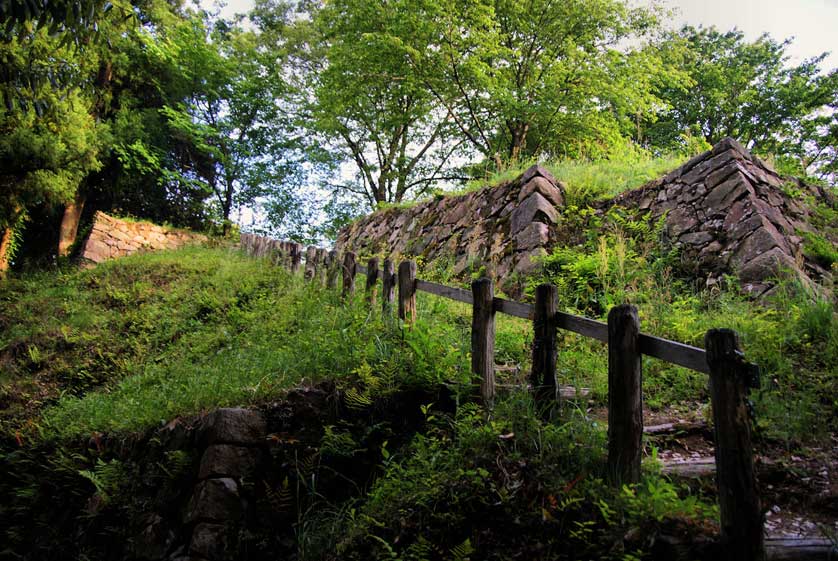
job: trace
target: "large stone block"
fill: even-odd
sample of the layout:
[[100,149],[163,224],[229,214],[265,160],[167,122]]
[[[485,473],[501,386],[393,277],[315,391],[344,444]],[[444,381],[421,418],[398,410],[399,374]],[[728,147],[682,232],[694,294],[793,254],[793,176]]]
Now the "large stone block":
[[254,473],[262,457],[262,451],[257,448],[220,444],[209,446],[205,451],[201,460],[199,472],[199,479],[205,479],[211,477],[228,477],[240,480]]
[[532,179],[521,187],[517,199],[520,202],[527,198],[531,193],[537,192],[546,198],[549,202],[555,206],[564,206],[564,196],[561,188],[555,185],[541,176],[537,176]]
[[236,538],[236,533],[230,526],[222,524],[200,523],[194,528],[190,545],[190,553],[212,561],[232,561],[238,557],[238,546]]
[[738,271],[741,282],[753,282],[762,281],[778,277],[785,272],[790,271],[795,272],[797,269],[794,259],[778,247],[774,247],[763,253],[758,254],[745,264],[741,265]]
[[777,248],[787,255],[791,253],[791,249],[785,239],[767,219],[763,217],[758,217],[762,224],[752,232],[735,250],[731,259],[731,263],[733,267],[740,270],[747,264],[760,255],[768,253],[772,249]]
[[554,207],[539,193],[533,193],[514,209],[511,216],[510,233],[514,237],[531,223],[535,221],[554,223],[558,220],[558,214]]
[[515,237],[516,247],[517,250],[528,250],[546,245],[549,240],[549,229],[546,224],[539,222],[533,222],[526,227]]
[[185,514],[185,522],[190,523],[201,521],[219,521],[238,520],[242,514],[242,503],[236,482],[231,478],[209,479],[199,482],[195,487]]
[[525,184],[535,177],[541,177],[555,185],[557,183],[554,177],[547,169],[540,165],[533,165],[525,171],[519,179],[520,184]]
[[264,444],[266,436],[266,423],[262,414],[258,411],[240,408],[224,408],[213,411],[201,420],[200,440],[204,445],[223,444],[236,444],[249,445]]

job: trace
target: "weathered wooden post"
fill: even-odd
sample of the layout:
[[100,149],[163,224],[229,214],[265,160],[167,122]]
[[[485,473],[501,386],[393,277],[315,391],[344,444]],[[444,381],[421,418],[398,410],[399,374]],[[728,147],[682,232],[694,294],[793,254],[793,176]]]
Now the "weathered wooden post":
[[291,272],[295,275],[300,269],[302,257],[302,245],[298,243],[291,243]]
[[375,306],[377,297],[377,284],[379,276],[379,259],[375,257],[368,260],[367,268],[366,287],[366,297],[371,307]]
[[416,287],[416,263],[413,261],[404,261],[400,263],[398,271],[398,291],[399,295],[398,310],[399,318],[408,323],[414,323],[416,316],[416,301],[415,297]]
[[304,278],[308,281],[312,281],[314,278],[316,273],[317,259],[317,248],[313,246],[308,246],[306,250],[306,261],[304,271]]
[[750,421],[747,407],[748,391],[748,366],[742,358],[737,335],[734,331],[727,329],[714,329],[707,332],[705,342],[707,361],[710,371],[710,390],[714,424],[715,444],[716,476],[719,498],[722,543],[730,560],[761,561],[765,559],[763,528],[763,519],[754,468]]
[[281,266],[282,262],[282,255],[281,250],[282,242],[278,240],[272,240],[271,255],[271,262],[276,266]]
[[316,257],[317,265],[317,270],[316,270],[319,283],[324,286],[326,285],[327,271],[327,256],[328,252],[323,248],[318,248]]
[[391,314],[392,306],[395,296],[395,290],[396,278],[394,264],[391,259],[385,259],[383,265],[382,310],[384,317],[388,317]]
[[342,296],[345,298],[350,298],[354,295],[355,287],[355,278],[357,273],[356,258],[356,254],[353,252],[345,252],[342,270]]
[[336,289],[340,266],[339,255],[336,250],[330,250],[327,256],[327,288],[332,289]]
[[282,261],[283,265],[287,270],[291,270],[292,264],[293,243],[285,240],[282,244]]
[[621,305],[613,307],[608,316],[608,474],[614,484],[637,483],[640,479],[643,427],[641,354],[639,348],[640,325],[636,307],[629,305]]
[[558,398],[556,374],[557,354],[557,328],[556,321],[558,306],[558,294],[557,287],[551,284],[542,284],[536,287],[533,324],[534,332],[532,359],[531,384],[537,402],[555,404]]
[[494,358],[494,341],[495,337],[494,314],[494,298],[493,283],[490,278],[484,277],[472,282],[473,305],[472,316],[472,335],[471,339],[472,373],[480,379],[480,397],[486,407],[492,407],[495,393]]

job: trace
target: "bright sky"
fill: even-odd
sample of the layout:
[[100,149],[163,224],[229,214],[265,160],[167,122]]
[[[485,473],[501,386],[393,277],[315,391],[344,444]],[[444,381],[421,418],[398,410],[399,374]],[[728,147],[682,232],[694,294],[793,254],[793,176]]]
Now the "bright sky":
[[753,40],[765,31],[778,41],[793,37],[794,41],[787,51],[792,58],[790,62],[795,64],[824,52],[832,52],[822,65],[824,71],[838,66],[838,0],[664,0],[664,5],[675,8],[681,13],[674,17],[677,28],[684,24],[714,26],[723,31],[736,27],[745,33],[747,39]]
[[[714,25],[724,32],[736,27],[745,33],[747,39],[753,40],[766,31],[778,41],[793,37],[794,41],[788,51],[791,63],[795,64],[824,52],[832,52],[822,65],[824,71],[838,67],[838,0],[661,0],[665,6],[678,10],[671,25],[676,28],[685,24],[710,26]],[[227,16],[248,11],[253,6],[253,0],[228,0],[226,7],[222,11],[222,15]],[[213,0],[200,0],[202,5],[210,5]],[[648,0],[637,0],[642,3]]]

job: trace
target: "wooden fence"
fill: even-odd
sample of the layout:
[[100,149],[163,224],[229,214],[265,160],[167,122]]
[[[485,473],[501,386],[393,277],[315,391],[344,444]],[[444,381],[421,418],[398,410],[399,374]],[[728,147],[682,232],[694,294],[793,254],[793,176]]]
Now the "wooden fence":
[[[708,375],[714,423],[716,476],[719,498],[722,544],[732,560],[760,560],[765,558],[763,519],[755,474],[747,398],[749,388],[758,385],[758,369],[745,361],[735,332],[728,329],[712,329],[705,334],[705,350],[642,333],[636,307],[629,305],[616,306],[610,311],[607,323],[558,311],[558,288],[547,284],[537,287],[533,305],[495,297],[492,278],[482,278],[473,282],[470,290],[447,286],[416,278],[416,264],[412,261],[401,262],[396,273],[394,261],[385,259],[380,270],[378,258],[370,259],[366,266],[359,264],[353,252],[342,255],[310,247],[306,252],[305,277],[337,289],[337,275],[342,274],[342,297],[352,297],[358,273],[366,275],[365,292],[367,301],[374,306],[378,300],[378,284],[382,287],[380,304],[385,315],[392,314],[398,286],[397,307],[399,318],[409,323],[416,319],[416,292],[420,291],[472,305],[471,371],[480,381],[480,399],[490,408],[495,395],[494,356],[494,325],[496,312],[533,321],[534,335],[530,383],[537,400],[552,403],[559,399],[556,371],[558,328],[606,343],[608,350],[608,475],[614,485],[640,481],[643,427],[642,404],[642,354]],[[303,246],[292,242],[281,242],[242,233],[242,248],[250,254],[267,257],[295,272],[300,269]]]

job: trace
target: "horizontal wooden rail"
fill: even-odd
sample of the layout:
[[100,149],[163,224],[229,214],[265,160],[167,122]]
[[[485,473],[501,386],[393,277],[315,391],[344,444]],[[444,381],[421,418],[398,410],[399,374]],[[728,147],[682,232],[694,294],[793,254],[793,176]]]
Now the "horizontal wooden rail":
[[703,349],[645,334],[641,334],[639,342],[641,353],[656,358],[702,373],[710,374],[710,370],[707,362],[706,353]]
[[473,304],[473,296],[471,291],[418,279],[416,281],[416,290],[422,291],[471,305]]
[[[386,259],[381,270],[375,257],[365,266],[358,263],[354,252],[345,252],[342,260],[336,251],[325,253],[310,246],[306,252],[305,278],[310,281],[326,278],[327,287],[336,288],[339,271],[343,273],[343,298],[352,299],[357,273],[368,275],[365,290],[368,305],[375,306],[379,279],[382,285],[382,308],[385,318],[391,316],[394,288],[398,284],[398,315],[408,326],[416,320],[416,291],[422,291],[466,304],[472,307],[472,373],[480,382],[480,398],[491,409],[495,393],[495,316],[498,312],[531,321],[533,326],[533,366],[530,378],[532,389],[548,414],[559,398],[556,364],[557,360],[556,329],[562,329],[606,343],[608,350],[608,473],[614,485],[639,482],[642,445],[642,354],[709,375],[716,447],[715,469],[719,496],[722,542],[733,559],[761,561],[765,555],[760,497],[754,470],[750,426],[745,404],[754,365],[744,362],[735,332],[727,330],[711,330],[705,336],[707,350],[641,333],[636,307],[627,304],[615,307],[609,312],[609,323],[557,311],[556,286],[543,284],[537,288],[535,305],[494,297],[493,281],[487,277],[472,282],[471,291],[416,278],[416,262],[401,261],[396,275],[393,260]],[[303,253],[301,245],[242,234],[242,249],[256,256],[267,256],[298,273]],[[809,553],[808,545],[799,551]]]

